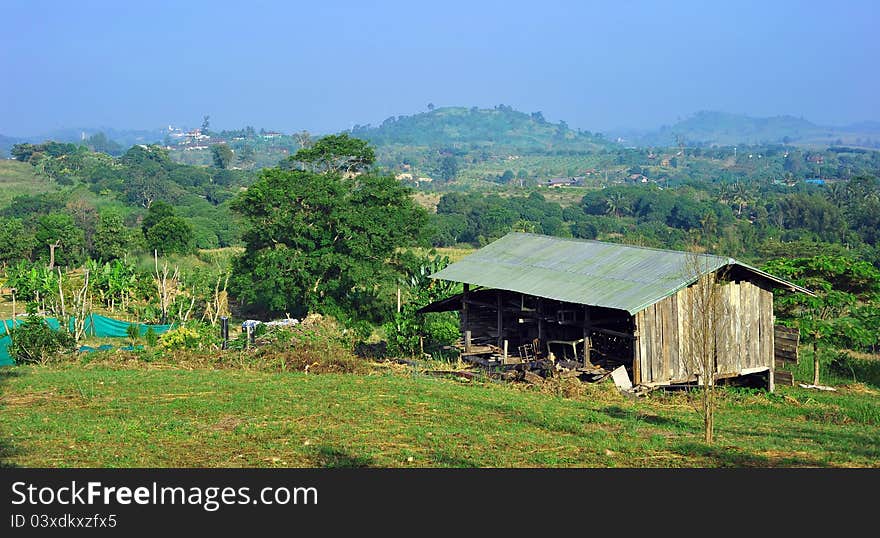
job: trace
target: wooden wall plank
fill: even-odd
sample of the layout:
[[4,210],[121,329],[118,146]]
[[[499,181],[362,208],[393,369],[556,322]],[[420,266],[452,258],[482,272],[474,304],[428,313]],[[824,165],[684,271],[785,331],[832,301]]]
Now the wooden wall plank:
[[761,366],[766,366],[773,369],[773,325],[772,321],[773,313],[773,293],[760,287],[759,292],[761,295]]
[[748,282],[743,282],[741,286],[742,291],[741,298],[743,302],[742,307],[742,315],[740,319],[740,323],[742,327],[742,335],[741,340],[744,353],[739,365],[741,369],[748,368],[752,368],[755,364],[754,350],[751,345],[757,336],[755,332],[756,307],[755,302],[755,297],[753,293],[753,286]]
[[660,373],[663,380],[671,380],[671,367],[670,363],[672,335],[671,322],[672,318],[671,311],[671,301],[672,297],[668,297],[657,304],[658,325],[660,326],[661,364]]
[[681,370],[678,363],[679,340],[681,340],[681,332],[678,321],[678,293],[669,298],[669,303],[671,314],[669,322],[670,332],[672,335],[672,340],[669,347],[669,378],[673,380],[680,379]]
[[798,340],[792,341],[791,337],[799,338],[799,332],[797,328],[792,329],[787,327],[776,325],[773,329],[774,345],[773,345],[775,361],[791,362],[798,363],[798,358],[797,346]]
[[694,356],[694,351],[697,347],[695,337],[697,333],[696,320],[698,316],[697,312],[694,289],[693,287],[689,287],[682,290],[680,297],[681,306],[679,308],[682,329],[683,329],[680,339],[682,369],[677,380],[684,381],[690,380],[694,374],[698,371],[698,366]]
[[747,304],[748,310],[744,320],[748,327],[747,332],[748,337],[744,342],[747,348],[747,360],[743,367],[750,368],[757,366],[756,351],[757,353],[757,344],[759,336],[756,331],[756,321],[758,312],[755,291],[756,287],[752,283],[747,283],[743,286],[746,288]]
[[642,377],[649,383],[654,382],[654,377],[651,372],[651,366],[654,361],[654,338],[656,338],[654,327],[654,304],[645,309],[645,359],[643,363]]
[[719,331],[722,335],[718,347],[718,373],[730,373],[736,370],[739,354],[739,347],[740,341],[737,337],[738,321],[741,315],[740,286],[735,282],[731,282],[721,288],[719,309],[721,317]]
[[753,283],[749,283],[751,297],[750,301],[752,308],[752,312],[750,318],[750,322],[752,326],[752,333],[753,337],[750,343],[751,350],[750,357],[750,364],[752,368],[761,366],[762,361],[760,356],[761,352],[760,319],[761,308],[760,297],[760,288]]

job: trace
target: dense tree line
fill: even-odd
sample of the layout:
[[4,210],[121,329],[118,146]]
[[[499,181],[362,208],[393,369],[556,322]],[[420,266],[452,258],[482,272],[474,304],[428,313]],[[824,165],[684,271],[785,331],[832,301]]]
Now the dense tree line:
[[801,185],[793,187],[768,183],[693,183],[665,189],[653,184],[613,186],[588,192],[578,205],[562,208],[559,203],[547,201],[538,191],[526,196],[453,192],[442,195],[435,214],[431,215],[427,239],[433,246],[451,246],[462,242],[478,246],[512,231],[528,231],[553,235],[616,240],[656,247],[682,249],[694,240],[696,233],[716,252],[754,261],[766,260],[789,246],[793,249],[841,251],[880,265],[878,246],[880,223],[880,181],[870,176],[862,176],[848,181],[825,185]]
[[[121,249],[155,249],[171,252],[191,251],[195,248],[216,248],[238,244],[240,237],[237,220],[229,209],[229,203],[238,190],[252,181],[251,173],[219,166],[215,168],[177,164],[171,160],[167,151],[159,146],[136,145],[118,157],[91,150],[85,145],[49,142],[42,144],[19,144],[13,147],[13,154],[17,160],[30,163],[38,174],[56,183],[61,188],[54,192],[17,196],[5,207],[0,207],[0,217],[8,219],[6,230],[24,228],[26,233],[16,235],[17,240],[0,247],[7,253],[18,252],[11,260],[23,257],[36,260],[47,247],[46,243],[63,239],[59,249],[60,263],[76,263],[86,257],[105,259]],[[141,239],[136,236],[140,219],[147,215],[153,205],[160,202],[174,206],[174,218]],[[123,246],[108,244],[111,229]],[[169,237],[181,238],[174,242],[166,241]],[[85,197],[82,189],[86,189],[92,193]],[[104,143],[100,137],[92,143]],[[120,218],[125,229],[119,227]]]

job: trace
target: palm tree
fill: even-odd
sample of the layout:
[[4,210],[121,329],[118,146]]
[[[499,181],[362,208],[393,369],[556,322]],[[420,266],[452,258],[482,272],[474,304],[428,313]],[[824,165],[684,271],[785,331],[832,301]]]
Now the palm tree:
[[730,184],[726,183],[721,183],[719,186],[719,195],[718,195],[720,203],[725,204],[729,202],[731,191]]
[[732,194],[734,203],[738,204],[738,209],[737,216],[741,216],[744,208],[750,204],[753,198],[751,191],[744,183],[738,182],[734,184]]
[[846,186],[840,183],[832,183],[828,189],[828,197],[837,207],[841,207],[849,201],[850,193]]
[[618,220],[621,216],[622,211],[625,207],[625,197],[619,192],[609,194],[606,198],[607,214],[613,214]]

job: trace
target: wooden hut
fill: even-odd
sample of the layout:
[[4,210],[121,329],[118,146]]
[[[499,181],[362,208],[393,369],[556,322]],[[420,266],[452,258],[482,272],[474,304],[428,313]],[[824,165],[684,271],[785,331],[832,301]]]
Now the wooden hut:
[[464,355],[471,356],[502,353],[511,360],[528,360],[536,355],[610,369],[623,364],[635,384],[650,386],[697,382],[699,369],[692,359],[700,313],[697,281],[708,274],[717,278],[717,310],[713,320],[715,380],[761,373],[773,389],[774,349],[773,288],[783,288],[812,295],[810,291],[731,258],[584,240],[569,239],[513,232],[430,276],[465,284],[463,293],[424,307],[421,312],[460,311]]

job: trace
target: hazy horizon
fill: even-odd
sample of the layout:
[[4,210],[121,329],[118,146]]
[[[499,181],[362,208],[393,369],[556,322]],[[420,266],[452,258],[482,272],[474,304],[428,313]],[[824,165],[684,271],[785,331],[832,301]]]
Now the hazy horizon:
[[875,65],[880,46],[871,33],[880,9],[874,1],[850,1],[833,5],[815,2],[741,2],[734,6],[707,6],[697,2],[636,2],[620,3],[544,2],[540,4],[447,2],[438,8],[395,2],[329,3],[295,6],[284,3],[253,2],[246,5],[199,2],[178,3],[154,2],[147,11],[105,2],[76,3],[11,1],[4,11],[7,31],[0,39],[5,54],[0,59],[7,83],[0,87],[0,135],[34,136],[65,128],[155,129],[169,124],[198,126],[207,114],[215,130],[253,127],[285,131],[332,132],[426,110],[427,104],[489,108],[501,103],[526,112],[541,111],[550,122],[566,121],[571,127],[594,131],[658,128],[706,109],[759,117],[788,115],[835,127],[878,118],[876,102],[880,81]]

